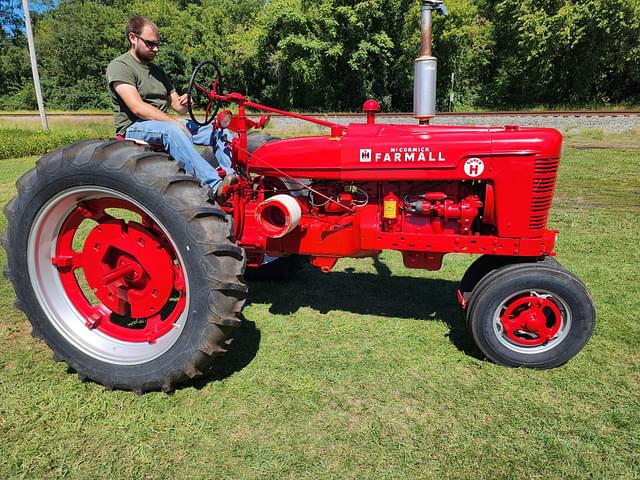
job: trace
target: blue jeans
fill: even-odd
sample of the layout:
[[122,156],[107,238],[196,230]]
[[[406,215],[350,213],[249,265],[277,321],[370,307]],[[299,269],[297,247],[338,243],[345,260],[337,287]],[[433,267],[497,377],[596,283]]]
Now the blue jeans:
[[212,146],[219,165],[229,174],[234,173],[231,167],[230,148],[219,148],[221,135],[225,133],[213,129],[212,125],[201,127],[191,121],[183,121],[192,134],[191,137],[174,122],[168,121],[147,120],[136,122],[127,128],[125,136],[128,139],[135,139],[144,141],[150,144],[162,145],[169,154],[184,168],[187,173],[196,177],[201,183],[215,191],[222,179],[218,173],[198,152],[193,144]]

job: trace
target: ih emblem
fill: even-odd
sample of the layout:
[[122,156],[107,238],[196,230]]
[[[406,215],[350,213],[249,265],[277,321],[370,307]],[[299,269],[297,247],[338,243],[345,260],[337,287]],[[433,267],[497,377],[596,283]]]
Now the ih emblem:
[[372,158],[372,150],[370,149],[360,149],[360,162],[363,163],[370,163]]
[[474,178],[480,176],[484,171],[484,163],[481,159],[477,158],[470,158],[465,162],[464,167],[465,174],[470,177]]

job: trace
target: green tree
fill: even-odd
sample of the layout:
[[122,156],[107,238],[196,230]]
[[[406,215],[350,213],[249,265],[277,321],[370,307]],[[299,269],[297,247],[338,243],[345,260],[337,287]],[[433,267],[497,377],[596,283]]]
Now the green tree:
[[557,104],[562,103],[605,103],[611,101],[622,101],[634,96],[638,98],[640,87],[637,58],[640,51],[640,2],[636,0],[551,0],[544,1],[520,0],[482,1],[483,6],[491,13],[495,25],[496,55],[492,63],[496,76],[486,84],[486,104],[519,106],[535,103]]
[[107,94],[104,73],[108,62],[122,51],[124,43],[122,29],[126,14],[119,9],[89,1],[72,0],[61,2],[58,7],[45,14],[37,24],[36,37],[45,100],[50,107],[68,109],[93,108],[104,108],[110,105]]
[[[420,44],[420,2],[416,0],[179,0],[62,0],[54,7],[32,15],[46,106],[65,109],[110,106],[103,74],[109,61],[129,48],[123,31],[126,20],[133,14],[147,15],[158,24],[163,43],[156,62],[168,72],[180,92],[185,91],[191,71],[200,60],[215,59],[222,68],[228,88],[245,92],[257,100],[283,108],[306,110],[360,110],[363,100],[374,97],[381,101],[384,111],[412,109],[413,66]],[[438,107],[446,109],[451,74],[455,74],[456,108],[495,107],[506,108],[545,103],[550,105],[640,101],[640,0],[447,0],[450,16],[435,15],[434,24],[434,53],[439,58]],[[0,108],[35,108],[35,104],[26,44],[23,33],[19,0],[0,0],[0,85]],[[51,6],[51,0],[38,0],[41,6]]]
[[247,73],[249,88],[265,101],[272,101],[285,108],[292,106],[303,109],[359,110],[365,98],[378,97],[389,108],[394,106],[392,88],[401,55],[398,28],[402,24],[404,11],[411,2],[400,0],[373,0],[359,1],[323,0],[319,2],[296,0],[271,1],[257,17],[251,35],[254,56],[245,59],[244,69]]
[[[491,62],[495,49],[493,25],[476,3],[469,0],[449,0],[446,4],[449,12],[447,16],[434,14],[433,48],[434,54],[438,59],[438,79],[437,86],[438,110],[448,110],[448,94],[451,89],[451,74],[455,74],[455,106],[457,110],[472,108],[484,97],[483,84],[492,78]],[[398,88],[404,95],[400,103],[402,110],[412,110],[413,72],[414,59],[419,55],[420,37],[420,3],[413,2],[412,7],[405,13],[404,26],[402,34],[402,55]]]
[[0,92],[0,109],[13,109],[28,108],[35,104],[35,94],[30,83],[30,77],[31,73],[26,39],[23,33],[23,20],[19,6],[19,2],[15,0],[0,0],[0,20],[2,24],[0,31],[0,84],[3,88]]

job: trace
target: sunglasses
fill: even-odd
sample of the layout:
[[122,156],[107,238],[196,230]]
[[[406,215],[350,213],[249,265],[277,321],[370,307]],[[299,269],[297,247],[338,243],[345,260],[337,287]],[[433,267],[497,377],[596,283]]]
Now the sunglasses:
[[138,39],[142,40],[146,47],[151,50],[158,48],[159,50],[160,46],[160,41],[156,42],[148,40],[139,35],[134,33],[134,34]]

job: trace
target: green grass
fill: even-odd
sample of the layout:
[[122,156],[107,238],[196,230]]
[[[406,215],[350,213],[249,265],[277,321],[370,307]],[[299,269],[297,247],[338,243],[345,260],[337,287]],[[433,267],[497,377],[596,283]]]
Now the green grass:
[[[79,115],[102,114],[111,114],[113,113],[111,109],[92,109],[70,110],[66,110],[46,109],[46,115]],[[0,118],[3,116],[8,116],[18,114],[40,115],[38,110],[28,110],[24,109],[22,110],[0,110]]]
[[26,128],[22,126],[4,126],[0,121],[0,160],[31,155],[40,155],[79,140],[89,138],[107,138],[115,136],[112,124],[86,123],[80,125],[59,125],[51,128],[47,133],[35,127]]
[[[640,284],[640,184],[638,151],[630,149],[580,150],[566,146],[550,225],[559,229],[558,259],[589,285],[599,316],[594,336],[581,354],[561,368],[545,371],[503,368],[482,360],[464,330],[454,292],[471,256],[447,255],[442,271],[430,272],[403,269],[400,255],[389,251],[378,260],[340,260],[335,271],[326,275],[307,268],[292,282],[252,285],[244,325],[230,354],[203,381],[169,395],[153,393],[139,397],[131,393],[106,391],[98,384],[82,383],[61,364],[53,362],[48,347],[30,337],[28,319],[13,307],[14,293],[4,277],[0,282],[0,478],[180,478],[277,479],[360,478],[364,479],[467,478],[487,479],[510,478],[640,478],[640,333],[638,288]],[[35,163],[35,156],[1,161],[0,201],[3,205],[15,194],[14,181]],[[608,146],[606,136],[593,146]],[[6,218],[0,217],[0,230],[6,228]]]
[[566,142],[570,145],[578,149],[591,149],[595,150],[604,149],[633,150],[640,150],[640,129],[632,130],[624,132],[604,132],[598,129],[582,129],[575,133],[569,133],[565,138]]
[[[82,139],[95,138],[111,138],[115,137],[112,118],[84,119],[57,119],[49,124],[50,128],[48,132],[42,131],[38,121],[31,118],[23,119],[7,119],[0,116],[0,160],[23,157],[30,155],[41,155],[60,147]],[[325,128],[304,126],[305,127],[290,128],[285,131],[276,131],[271,128],[267,128],[264,133],[284,137],[325,134],[329,131]]]

